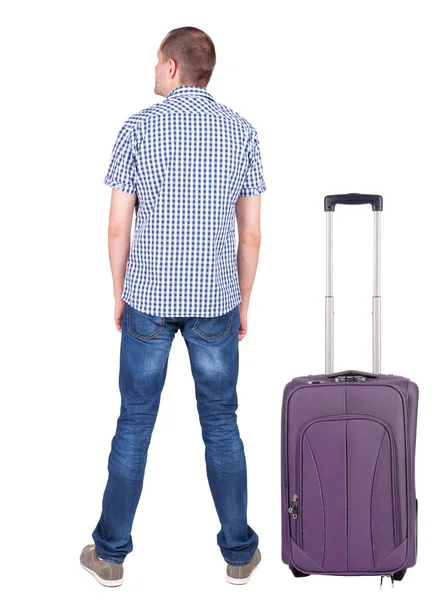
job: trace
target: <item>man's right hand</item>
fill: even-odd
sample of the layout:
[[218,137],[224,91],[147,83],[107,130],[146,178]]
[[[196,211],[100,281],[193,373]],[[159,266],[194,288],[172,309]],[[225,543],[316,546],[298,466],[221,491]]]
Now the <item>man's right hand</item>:
[[242,308],[239,305],[240,323],[238,335],[238,340],[241,341],[245,336],[247,332],[247,308]]

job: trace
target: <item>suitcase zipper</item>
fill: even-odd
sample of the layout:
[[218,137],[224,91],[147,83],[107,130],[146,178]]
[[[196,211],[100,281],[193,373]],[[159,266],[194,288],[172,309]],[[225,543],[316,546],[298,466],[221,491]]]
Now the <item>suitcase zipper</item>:
[[296,493],[291,500],[289,506],[288,511],[289,513],[293,513],[292,515],[293,519],[297,519],[298,515],[298,497]]

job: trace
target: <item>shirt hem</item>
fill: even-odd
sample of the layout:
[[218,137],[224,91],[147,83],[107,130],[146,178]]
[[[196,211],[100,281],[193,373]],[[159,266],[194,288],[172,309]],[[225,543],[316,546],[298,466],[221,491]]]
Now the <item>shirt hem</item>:
[[139,311],[153,316],[175,318],[192,318],[196,317],[209,318],[221,316],[231,311],[242,302],[241,297],[231,301],[226,309],[210,311],[206,310],[197,311],[197,314],[192,311],[188,311],[192,314],[183,314],[179,311],[173,311],[165,313],[163,310],[152,308],[153,304],[149,304],[145,303],[142,305],[131,300],[130,297],[125,297],[122,294],[121,299],[135,309]]

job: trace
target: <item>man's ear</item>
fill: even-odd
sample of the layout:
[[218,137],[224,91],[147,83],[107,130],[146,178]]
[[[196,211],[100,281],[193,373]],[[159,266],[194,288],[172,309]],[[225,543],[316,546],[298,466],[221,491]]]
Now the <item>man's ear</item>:
[[169,60],[168,58],[168,66],[169,74],[171,78],[176,74],[177,69],[177,65],[174,59],[170,58]]

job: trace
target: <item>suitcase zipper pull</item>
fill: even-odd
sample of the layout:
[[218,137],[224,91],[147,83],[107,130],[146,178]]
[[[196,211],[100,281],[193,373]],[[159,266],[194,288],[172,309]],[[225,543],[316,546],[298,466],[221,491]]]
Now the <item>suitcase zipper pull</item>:
[[297,519],[298,513],[298,496],[295,494],[290,502],[288,510],[289,513],[293,513],[293,515],[292,515],[294,519]]

